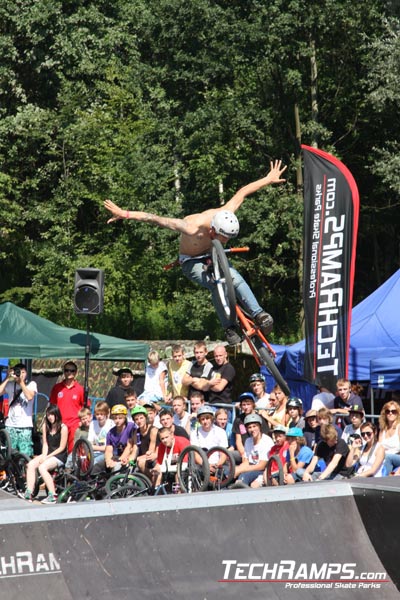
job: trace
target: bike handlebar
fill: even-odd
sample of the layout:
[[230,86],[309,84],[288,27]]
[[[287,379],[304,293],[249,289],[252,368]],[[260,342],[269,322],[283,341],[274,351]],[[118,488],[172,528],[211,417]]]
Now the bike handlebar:
[[245,247],[234,247],[226,249],[225,250],[226,253],[236,253],[247,252],[251,249],[247,246]]

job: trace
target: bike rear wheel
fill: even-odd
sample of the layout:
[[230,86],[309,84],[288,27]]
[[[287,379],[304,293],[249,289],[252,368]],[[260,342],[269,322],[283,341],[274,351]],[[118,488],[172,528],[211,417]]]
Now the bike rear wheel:
[[221,462],[221,453],[226,457],[226,459],[223,465],[216,468],[215,472],[212,472],[212,468],[210,466],[210,482],[209,487],[214,490],[218,490],[226,487],[233,481],[235,472],[235,459],[232,453],[224,447],[218,447],[216,446],[207,451],[207,455],[210,465],[214,461],[210,460],[214,454],[218,454],[218,461]]
[[[269,458],[266,469],[266,482],[267,486],[273,486],[273,479],[275,478],[279,486],[284,484],[284,475],[282,462],[279,455],[274,455]],[[272,468],[274,467],[274,463],[278,467],[278,471],[276,473],[276,467],[273,473]]]
[[219,300],[224,310],[226,316],[233,326],[236,319],[236,296],[228,260],[222,244],[219,240],[212,240],[212,258],[215,282],[217,287]]
[[88,476],[91,472],[93,467],[94,460],[93,453],[93,449],[91,443],[87,440],[83,438],[79,438],[75,443],[72,452],[73,473],[79,478],[83,478]]
[[177,461],[177,474],[179,483],[182,491],[186,493],[193,493],[207,490],[209,484],[210,472],[209,465],[206,453],[200,447],[189,445],[180,454]]
[[106,499],[130,498],[135,497],[147,495],[147,491],[144,489],[132,483],[129,483],[117,488],[111,492],[106,497]]
[[0,469],[3,469],[8,463],[10,459],[12,449],[10,435],[6,429],[0,429]]
[[123,487],[127,485],[134,486],[141,489],[144,495],[148,495],[151,489],[152,485],[149,479],[141,474],[136,473],[130,474],[127,473],[123,474],[117,474],[113,476],[107,481],[105,485],[105,489],[106,497],[111,497],[113,493],[118,489]]
[[261,362],[269,371],[276,382],[285,394],[286,396],[290,396],[290,389],[287,383],[281,374],[278,368],[275,363],[273,358],[268,349],[264,346],[262,340],[257,336],[252,336],[251,342],[256,350],[258,355]]

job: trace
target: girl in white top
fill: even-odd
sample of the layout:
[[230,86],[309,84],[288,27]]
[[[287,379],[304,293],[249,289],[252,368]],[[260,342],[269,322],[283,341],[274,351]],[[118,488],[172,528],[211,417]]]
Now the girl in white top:
[[[386,456],[384,464],[387,476],[388,475],[400,466],[400,405],[395,401],[388,401],[383,407],[379,419],[380,431],[379,440],[383,447],[384,447]],[[399,469],[395,474],[400,475]]]
[[[383,447],[377,440],[377,429],[375,425],[368,422],[361,424],[360,433],[363,445],[359,451],[358,460],[359,465],[357,469],[356,476],[369,477],[380,477],[385,475],[384,468],[385,452]],[[351,446],[348,458],[354,453],[354,445],[358,445],[360,440],[356,439]],[[348,465],[347,460],[345,465]]]

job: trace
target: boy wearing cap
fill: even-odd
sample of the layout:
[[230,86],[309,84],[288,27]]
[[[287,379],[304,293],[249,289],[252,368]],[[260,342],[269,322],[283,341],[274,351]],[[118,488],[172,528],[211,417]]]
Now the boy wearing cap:
[[205,405],[198,409],[197,417],[200,425],[196,430],[191,432],[190,437],[190,442],[191,444],[202,448],[208,450],[216,446],[228,448],[228,441],[226,433],[223,429],[214,424],[214,411],[212,407]]
[[[277,425],[272,432],[272,436],[275,443],[272,447],[269,453],[269,458],[275,455],[278,455],[280,459],[283,466],[284,467],[286,463],[286,454],[289,447],[289,443],[286,436],[287,432],[287,428],[282,425]],[[278,475],[278,466],[274,460],[271,472],[273,485],[278,485],[277,477]]]
[[261,373],[255,373],[250,376],[249,383],[250,389],[254,396],[256,401],[256,409],[265,409],[267,410],[273,408],[272,404],[270,402],[270,395],[266,391],[265,376]]
[[284,478],[285,484],[293,484],[302,480],[304,470],[310,463],[314,455],[312,450],[306,444],[302,429],[297,427],[292,427],[287,430],[286,436],[289,446],[286,455],[286,462],[284,465]]
[[245,417],[244,422],[247,431],[248,437],[245,442],[244,447],[244,457],[241,464],[235,467],[235,478],[254,488],[262,485],[263,474],[267,464],[269,452],[273,445],[273,441],[271,437],[262,433],[262,417],[254,412]]
[[129,462],[129,457],[127,454],[123,455],[125,449],[137,426],[132,422],[127,422],[127,408],[123,405],[115,405],[111,410],[111,417],[114,423],[114,427],[109,430],[106,437],[105,460],[106,467],[113,471],[118,471],[121,465],[125,465]]
[[[245,417],[255,412],[255,407],[256,401],[254,395],[250,392],[244,392],[239,397],[240,412],[233,422],[232,431],[235,438],[235,447],[243,461],[246,455],[245,454],[244,444],[249,435],[244,424]],[[270,430],[269,425],[263,417],[261,427],[263,433],[269,436]]]
[[117,404],[126,406],[125,395],[126,392],[132,385],[134,377],[131,369],[127,367],[123,367],[118,370],[116,374],[118,378],[116,385],[110,389],[105,400],[111,410]]
[[347,443],[349,443],[349,437],[354,434],[360,435],[361,431],[360,429],[365,419],[365,414],[363,408],[359,407],[358,405],[354,405],[351,409],[349,415],[351,423],[344,428],[341,438]]

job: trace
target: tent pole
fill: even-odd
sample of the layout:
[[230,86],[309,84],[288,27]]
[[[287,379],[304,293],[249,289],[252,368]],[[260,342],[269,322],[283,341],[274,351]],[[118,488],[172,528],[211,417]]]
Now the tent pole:
[[89,384],[89,373],[90,351],[90,316],[88,313],[86,316],[86,334],[85,357],[85,369],[84,392],[84,406],[86,407],[88,406]]

